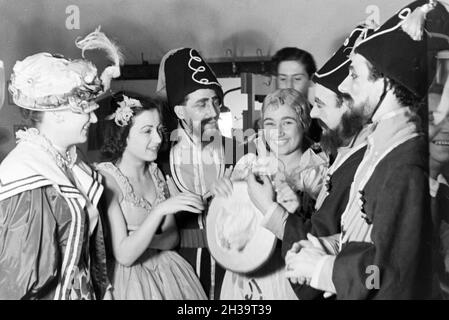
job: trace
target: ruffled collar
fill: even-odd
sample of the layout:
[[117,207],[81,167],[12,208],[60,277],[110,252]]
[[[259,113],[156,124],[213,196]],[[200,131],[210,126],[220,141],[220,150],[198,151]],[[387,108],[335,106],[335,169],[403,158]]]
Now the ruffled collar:
[[16,132],[16,136],[18,143],[27,142],[39,147],[51,156],[51,157],[60,168],[64,170],[72,169],[77,159],[76,146],[71,146],[64,156],[58,151],[48,138],[41,134],[37,128],[28,128],[30,129],[20,130]]
[[70,161],[67,159],[62,160],[59,167],[55,158],[57,152],[51,144],[34,130],[26,130],[24,135],[19,134],[19,143],[5,158],[0,166],[0,189],[2,189],[0,199],[4,199],[26,190],[30,190],[48,185],[52,185],[67,197],[78,198],[82,206],[84,206],[86,198],[90,199],[95,206],[103,190],[101,183],[101,177],[86,164],[77,158],[75,154],[77,148],[72,148]]

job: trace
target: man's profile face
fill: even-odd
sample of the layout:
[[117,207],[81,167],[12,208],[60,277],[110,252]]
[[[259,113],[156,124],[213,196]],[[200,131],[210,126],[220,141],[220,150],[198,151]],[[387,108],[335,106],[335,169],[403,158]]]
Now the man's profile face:
[[327,88],[320,84],[315,84],[315,100],[310,114],[312,119],[317,119],[324,124],[323,129],[324,130],[328,129],[335,130],[341,122],[342,115],[348,110],[347,105],[343,105],[339,100],[336,93]]
[[176,113],[181,120],[184,120],[189,129],[197,138],[201,138],[205,136],[211,137],[218,132],[218,121],[221,102],[219,97],[213,89],[199,89],[187,95],[185,106],[177,106],[183,109],[182,114]]
[[346,78],[340,85],[338,88],[340,92],[347,95],[352,101],[350,101],[351,108],[356,109],[367,120],[369,119],[379,100],[383,89],[383,78],[375,79],[377,80],[372,79],[368,60],[366,60],[361,54],[354,54],[351,58],[351,64],[349,68],[349,74]]
[[323,130],[320,142],[323,148],[330,153],[336,153],[339,148],[347,145],[350,141],[363,127],[364,119],[359,110],[352,107],[350,98],[342,99],[339,98],[336,93],[321,85],[317,84],[315,88],[315,102],[311,112],[311,117],[317,119]]

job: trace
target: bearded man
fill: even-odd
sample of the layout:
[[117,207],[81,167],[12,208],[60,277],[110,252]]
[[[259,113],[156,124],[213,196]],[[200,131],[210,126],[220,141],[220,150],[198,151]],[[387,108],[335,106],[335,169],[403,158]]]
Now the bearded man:
[[[444,7],[434,1],[415,1],[402,9],[372,34],[358,44],[351,58],[350,73],[339,87],[340,91],[348,95],[353,108],[359,110],[366,123],[372,123],[372,133],[367,137],[368,144],[364,157],[354,176],[346,208],[341,217],[341,233],[329,238],[319,238],[309,235],[308,239],[296,243],[286,257],[288,276],[293,280],[336,295],[338,299],[419,299],[432,298],[433,279],[432,252],[432,228],[428,176],[428,143],[417,114],[430,83],[425,79],[433,79],[435,70],[429,62],[428,49],[448,44],[446,40],[431,39],[432,33],[437,34],[447,33],[448,13]],[[410,36],[402,27],[423,13],[426,20],[417,20],[428,32]]]

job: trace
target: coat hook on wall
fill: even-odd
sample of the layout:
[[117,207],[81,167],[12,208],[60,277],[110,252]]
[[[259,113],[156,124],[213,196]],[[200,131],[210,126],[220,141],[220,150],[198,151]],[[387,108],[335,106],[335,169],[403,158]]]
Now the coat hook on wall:
[[233,56],[233,52],[232,50],[228,48],[226,51],[226,57],[228,57],[232,59],[232,72],[234,75],[237,74],[237,66],[235,62],[235,60]]
[[[263,54],[262,49],[258,48],[256,51],[256,53],[257,57],[262,58],[263,58]],[[261,73],[265,73],[265,65],[263,59],[260,60],[262,60],[261,63]]]
[[148,61],[144,60],[144,54],[145,53],[141,52],[141,57],[142,65],[148,65],[149,64]]

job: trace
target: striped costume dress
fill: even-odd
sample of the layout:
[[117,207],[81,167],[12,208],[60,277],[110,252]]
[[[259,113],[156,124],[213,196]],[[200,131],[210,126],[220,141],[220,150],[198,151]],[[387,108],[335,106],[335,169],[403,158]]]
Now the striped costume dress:
[[26,136],[30,138],[20,142],[12,152],[5,158],[0,167],[0,299],[102,299],[110,284],[107,278],[105,252],[102,222],[96,207],[103,190],[99,174],[81,161],[77,160],[65,172],[46,150],[39,135],[32,131]]

